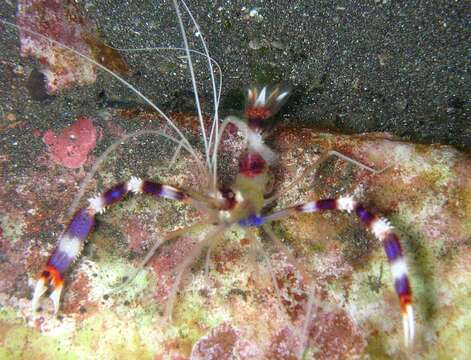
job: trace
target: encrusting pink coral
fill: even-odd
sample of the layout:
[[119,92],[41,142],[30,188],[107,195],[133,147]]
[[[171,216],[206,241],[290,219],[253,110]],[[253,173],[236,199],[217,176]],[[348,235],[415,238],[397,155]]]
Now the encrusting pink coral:
[[47,130],[43,137],[43,141],[48,147],[49,153],[53,161],[68,168],[80,168],[87,160],[89,152],[96,146],[97,135],[97,131],[93,124],[93,122],[90,118],[82,116],[78,118],[75,122],[65,129],[59,134],[54,133],[52,130]]

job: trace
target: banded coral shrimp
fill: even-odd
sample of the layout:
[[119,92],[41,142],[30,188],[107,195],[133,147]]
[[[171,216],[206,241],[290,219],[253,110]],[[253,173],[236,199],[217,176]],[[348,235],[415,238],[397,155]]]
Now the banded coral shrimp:
[[[247,124],[235,118],[228,118],[228,122],[235,124],[248,139],[249,154],[241,158],[242,165],[241,177],[233,188],[219,191],[215,181],[217,177],[216,169],[217,138],[214,134],[218,134],[216,117],[214,123],[214,132],[209,131],[203,141],[205,152],[203,157],[199,156],[194,148],[175,126],[169,125],[182,137],[174,142],[192,155],[197,168],[209,173],[207,184],[202,185],[208,193],[202,194],[191,189],[179,190],[169,185],[146,182],[136,178],[112,187],[101,196],[91,198],[89,207],[81,208],[59,240],[59,249],[52,257],[47,268],[36,286],[33,302],[39,301],[51,279],[55,288],[51,294],[56,312],[58,309],[62,286],[61,281],[62,273],[53,269],[59,267],[65,272],[80,250],[81,245],[93,226],[95,215],[102,212],[109,205],[122,199],[130,192],[142,192],[172,200],[182,200],[189,201],[204,213],[209,214],[212,218],[209,222],[218,224],[198,242],[191,255],[184,256],[180,265],[176,267],[176,285],[180,282],[185,270],[200,254],[204,247],[212,248],[211,244],[229,224],[240,227],[239,231],[245,232],[249,241],[263,253],[262,246],[257,233],[253,233],[249,228],[290,215],[295,212],[311,212],[337,209],[350,211],[355,210],[364,224],[372,228],[377,237],[389,244],[392,248],[386,251],[391,261],[403,260],[396,236],[392,234],[389,226],[385,221],[368,211],[348,197],[342,197],[338,200],[327,199],[273,212],[268,212],[266,217],[261,214],[263,203],[263,190],[269,181],[265,177],[267,163],[273,161],[273,154],[255,130],[260,127],[259,123],[268,119],[276,112],[288,95],[288,91],[281,87],[253,87],[248,90]],[[293,289],[286,289],[292,299],[299,295],[304,302],[305,317],[309,319],[315,309],[315,298],[310,291],[303,292],[294,273],[299,272],[310,281],[304,281],[310,285],[313,281],[296,259],[287,251],[275,232],[264,226],[268,236],[279,249],[283,249],[282,256],[298,269],[291,271]],[[401,296],[406,316],[405,328],[406,341],[411,341],[413,327],[408,299],[409,291],[399,291]],[[304,353],[306,345],[306,329],[312,325],[307,321],[300,321],[300,351]],[[404,262],[398,262],[396,276],[402,286],[408,288],[408,280],[404,280]],[[171,289],[166,314],[170,315],[173,308],[173,300],[179,287],[174,285]],[[225,327],[227,336],[234,336],[235,330]],[[272,286],[272,293],[281,292],[277,285]],[[218,93],[216,88],[214,95],[217,110]],[[169,140],[174,141],[172,135],[162,134]],[[205,261],[205,272],[209,273],[208,261]],[[275,298],[282,298],[285,294],[275,294]],[[206,259],[211,258],[211,253],[207,251]],[[251,179],[249,183],[245,183],[244,177]],[[242,205],[246,205],[256,210],[249,210]],[[200,166],[201,161],[210,166]],[[266,267],[273,267],[268,260]],[[321,308],[322,300],[316,305]],[[189,69],[193,69],[190,62]],[[280,280],[275,278],[274,283]],[[163,237],[171,239],[168,235]]]

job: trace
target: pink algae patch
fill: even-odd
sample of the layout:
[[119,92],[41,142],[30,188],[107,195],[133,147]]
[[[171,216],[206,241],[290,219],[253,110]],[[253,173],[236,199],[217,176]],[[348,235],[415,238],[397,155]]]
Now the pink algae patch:
[[266,358],[276,360],[297,360],[300,349],[300,343],[296,335],[288,327],[284,328],[272,338],[272,342],[266,355]]
[[96,146],[97,134],[96,128],[94,126],[92,120],[86,117],[79,117],[75,122],[65,129],[59,134],[57,134],[50,130],[46,131],[43,137],[43,141],[47,145],[51,159],[55,162],[68,168],[80,168],[87,160],[89,152]]
[[[241,360],[256,359],[262,359],[260,347],[255,342],[243,337],[241,332],[228,323],[223,323],[213,329],[207,334],[199,339],[193,346],[190,358],[192,360],[233,360],[237,359]],[[263,359],[268,359],[270,358],[263,357]]]
[[353,357],[358,356],[363,352],[366,346],[366,342],[360,329],[354,321],[343,309],[330,312],[320,312],[313,321],[309,336],[311,342],[316,348],[320,350],[316,355],[316,359],[324,360],[335,359],[349,359]]

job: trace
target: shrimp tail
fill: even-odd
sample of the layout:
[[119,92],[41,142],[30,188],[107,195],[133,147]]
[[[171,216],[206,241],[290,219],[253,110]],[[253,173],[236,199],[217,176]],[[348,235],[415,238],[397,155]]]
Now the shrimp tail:
[[246,93],[246,101],[245,114],[249,127],[253,129],[261,129],[267,119],[275,115],[286,101],[290,92],[290,87],[284,84],[275,84],[261,87],[253,85],[247,88]]

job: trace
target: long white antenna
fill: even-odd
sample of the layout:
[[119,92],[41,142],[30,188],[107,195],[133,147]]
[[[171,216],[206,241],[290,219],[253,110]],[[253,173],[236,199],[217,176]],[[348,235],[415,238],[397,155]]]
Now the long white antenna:
[[222,83],[222,73],[221,71],[220,84],[220,88],[218,93],[216,90],[216,86],[214,76],[214,72],[211,61],[211,58],[205,41],[200,28],[193,15],[184,0],[180,0],[185,8],[193,23],[197,31],[200,35],[199,37],[201,41],[207,59],[213,91],[214,111],[214,116],[211,128],[209,140],[209,149],[212,149],[212,154],[213,172],[216,171],[215,162],[216,162],[215,158],[217,155],[215,144],[217,141],[217,137],[219,126],[219,105],[221,93]]
[[[151,51],[158,51],[162,50],[179,51],[186,51],[186,48],[176,47],[154,47],[132,48],[117,48],[110,45],[106,43],[106,46],[117,51],[122,52],[128,52]],[[222,87],[222,70],[218,62],[207,54],[198,50],[192,49],[187,49],[192,53],[208,58],[208,60],[216,66],[219,74],[219,79],[217,89],[216,91],[218,103],[220,99]]]
[[189,67],[193,89],[195,97],[195,101],[198,114],[198,120],[199,120],[204,143],[206,160],[209,172],[211,172],[211,168],[206,131],[204,124],[198,92],[191,55],[189,48],[188,41],[183,23],[182,17],[180,11],[177,1],[173,0],[173,2],[178,20],[181,33],[183,39]]

